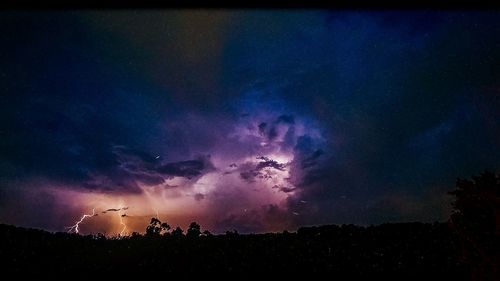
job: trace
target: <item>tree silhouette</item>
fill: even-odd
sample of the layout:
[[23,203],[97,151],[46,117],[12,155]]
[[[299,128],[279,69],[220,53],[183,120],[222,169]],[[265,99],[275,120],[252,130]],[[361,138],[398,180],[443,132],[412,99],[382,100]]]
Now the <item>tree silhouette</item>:
[[[446,280],[466,280],[470,267],[458,259],[456,238],[445,223],[414,223],[386,224],[368,227],[351,225],[302,227],[300,232],[256,234],[239,234],[235,231],[228,231],[228,235],[217,235],[209,238],[193,239],[185,239],[180,228],[173,229],[174,235],[147,237],[137,233],[120,238],[90,235],[86,236],[63,232],[55,233],[0,224],[0,247],[3,259],[2,273],[22,275],[26,273],[52,276],[55,272],[71,276],[85,273],[95,277],[111,271],[130,275],[140,273],[147,275],[151,273],[160,274],[183,274],[187,272],[241,274],[260,272],[328,273],[332,276],[351,276],[355,279],[369,276],[407,272],[424,273],[424,277],[432,280],[442,276]],[[153,219],[149,233],[155,233],[154,227],[162,228],[160,224]],[[478,280],[488,280],[488,278],[478,278]]]
[[239,234],[237,230],[235,229],[232,231],[226,231],[226,236],[229,237],[235,237],[239,236]]
[[168,235],[169,233],[169,231],[171,228],[169,224],[165,222],[166,223],[161,223],[160,227],[161,229],[162,234],[164,235]]
[[169,224],[165,222],[163,224],[159,219],[155,218],[151,218],[150,224],[147,226],[145,235],[148,237],[153,237],[162,235],[170,235],[169,231],[171,228]]
[[171,235],[174,237],[181,237],[183,236],[183,232],[182,228],[178,227],[177,227],[172,231]]
[[131,239],[136,239],[136,240],[141,238],[142,237],[140,233],[139,232],[135,232],[134,230],[130,236]]
[[473,278],[480,280],[494,280],[498,277],[498,270],[496,265],[500,262],[498,254],[495,250],[499,248],[498,237],[500,233],[500,176],[488,171],[485,171],[478,176],[473,176],[472,180],[464,179],[458,179],[456,185],[456,189],[448,193],[457,197],[453,205],[454,210],[452,214],[450,222],[452,227],[461,239],[462,243],[461,248],[464,261],[471,265]]
[[451,218],[454,224],[461,228],[469,234],[477,238],[486,238],[496,234],[500,234],[500,216],[500,175],[496,175],[486,170],[478,176],[473,176],[471,180],[465,179],[458,179],[456,185],[456,189],[449,193],[457,198],[453,204],[454,210]]
[[200,225],[195,222],[192,222],[189,226],[188,230],[187,231],[186,236],[192,238],[199,237],[201,233],[201,229]]
[[162,228],[161,225],[162,225],[161,221],[156,218],[151,218],[150,224],[147,226],[146,231],[146,236],[150,237],[159,236],[161,232]]

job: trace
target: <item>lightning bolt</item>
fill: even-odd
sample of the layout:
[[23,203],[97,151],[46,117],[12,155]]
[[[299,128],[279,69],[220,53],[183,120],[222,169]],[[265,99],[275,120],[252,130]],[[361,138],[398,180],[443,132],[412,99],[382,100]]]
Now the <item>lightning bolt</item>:
[[85,214],[81,217],[79,221],[77,221],[75,225],[68,227],[68,233],[72,231],[76,232],[74,233],[79,233],[79,225],[86,219],[95,216],[95,208],[93,208],[92,213],[93,214]]
[[124,216],[120,213],[122,212],[117,213],[119,214],[120,221],[120,225],[124,226],[123,227],[119,235],[122,236],[123,236],[125,231],[127,227],[125,223],[124,222],[123,218]]

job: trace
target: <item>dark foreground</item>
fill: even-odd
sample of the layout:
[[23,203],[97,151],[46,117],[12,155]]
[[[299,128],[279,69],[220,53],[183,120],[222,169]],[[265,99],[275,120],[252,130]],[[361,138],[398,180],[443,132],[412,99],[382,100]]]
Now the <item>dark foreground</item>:
[[337,226],[333,225],[300,229],[295,233],[282,233],[243,235],[233,233],[195,237],[177,236],[162,236],[152,237],[136,236],[119,239],[107,239],[102,236],[84,236],[62,233],[53,233],[4,225],[0,225],[0,247],[3,273],[53,274],[57,275],[78,273],[88,275],[116,272],[120,274],[135,273],[155,273],[160,277],[170,273],[181,273],[185,275],[207,272],[220,273],[250,273],[255,274],[261,272],[287,273],[300,272],[312,273],[325,272],[352,276],[369,277],[375,274],[410,274],[427,275],[431,277],[446,276],[448,280],[466,280],[470,277],[468,267],[460,261],[459,243],[453,233],[446,224],[401,223],[366,227],[349,225]]

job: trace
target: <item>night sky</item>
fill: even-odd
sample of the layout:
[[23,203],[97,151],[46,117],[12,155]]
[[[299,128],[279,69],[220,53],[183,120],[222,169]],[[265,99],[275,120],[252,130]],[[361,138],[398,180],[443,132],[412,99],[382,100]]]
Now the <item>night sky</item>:
[[407,221],[445,221],[450,213],[450,195],[457,177],[467,178],[486,169],[500,171],[500,12],[438,12],[275,10],[187,10],[175,11],[149,10],[0,12],[0,222],[64,232],[84,214],[98,213],[80,225],[80,233],[121,233],[142,232],[152,216],[185,229],[191,220],[214,232],[236,229],[242,233],[293,230],[302,225],[355,223],[363,225]]

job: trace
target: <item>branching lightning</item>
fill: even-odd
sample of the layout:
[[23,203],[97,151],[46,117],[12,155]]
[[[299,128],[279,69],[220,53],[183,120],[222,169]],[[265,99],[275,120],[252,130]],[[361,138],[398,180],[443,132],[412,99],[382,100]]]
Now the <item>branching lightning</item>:
[[[119,234],[120,236],[124,235],[127,228],[124,218],[128,216],[124,213],[121,212],[130,208],[128,207],[122,207],[124,208],[112,209],[108,209],[102,212],[102,213],[113,212],[118,212],[119,220],[120,224],[122,228]],[[87,219],[98,215],[99,214],[95,213],[95,208],[92,209],[92,214],[84,214],[73,226],[67,227],[68,229],[68,233],[73,232],[79,234],[79,228],[80,224],[84,222]]]
[[77,221],[75,225],[68,227],[68,232],[74,231],[75,233],[79,233],[79,226],[85,219],[96,216],[98,214],[95,214],[95,208],[93,208],[92,213],[93,214],[85,214],[81,217],[79,221]]

